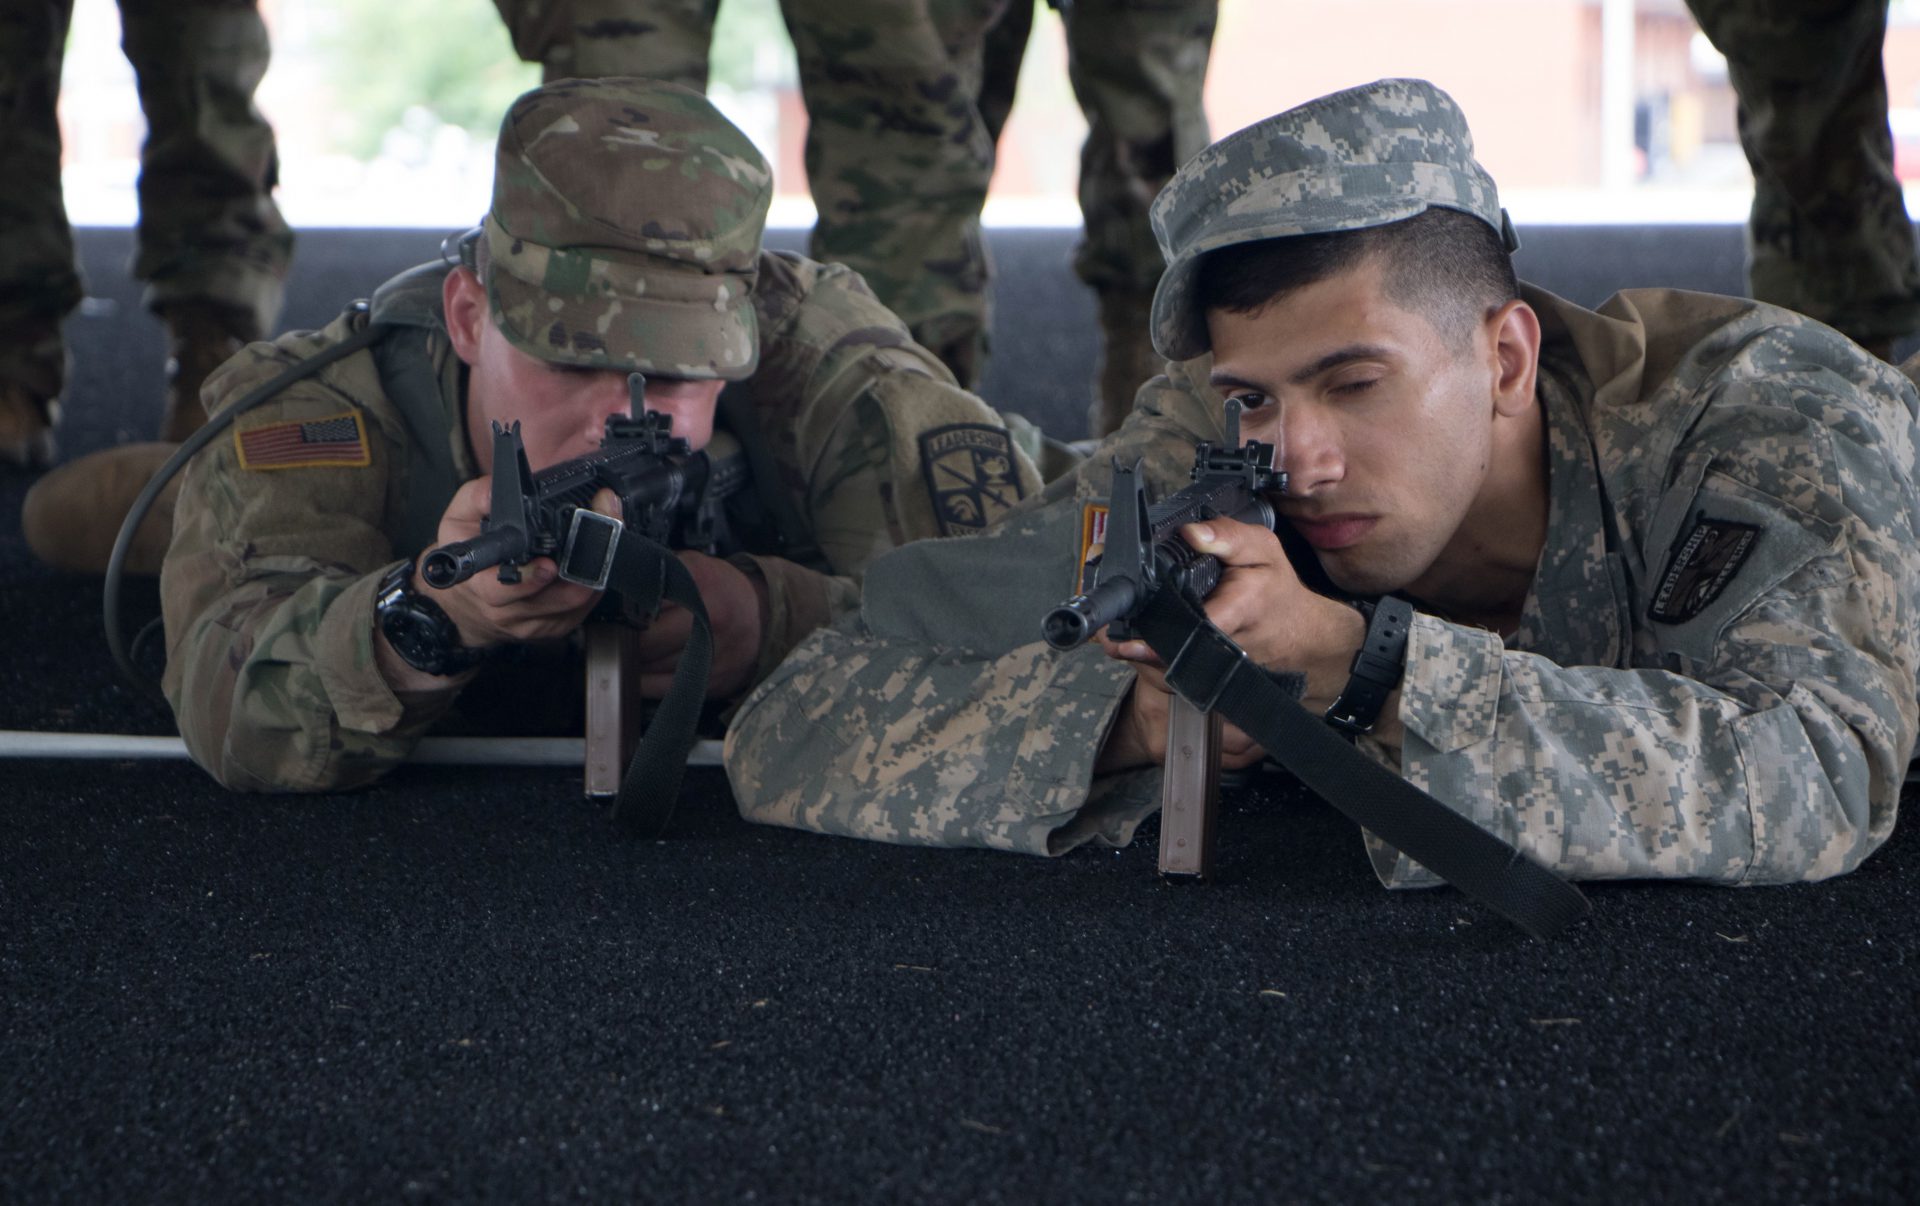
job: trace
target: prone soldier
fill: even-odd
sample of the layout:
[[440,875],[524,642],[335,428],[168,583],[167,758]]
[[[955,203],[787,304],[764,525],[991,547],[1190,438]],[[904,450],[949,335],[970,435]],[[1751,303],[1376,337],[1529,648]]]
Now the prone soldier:
[[[600,599],[592,588],[558,578],[552,558],[534,558],[512,584],[483,573],[439,591],[415,573],[424,550],[478,535],[489,504],[493,423],[519,423],[528,464],[538,471],[598,447],[607,417],[629,411],[629,373],[645,373],[647,406],[697,453],[724,427],[752,463],[754,486],[728,518],[742,548],[725,557],[681,553],[713,625],[710,697],[735,698],[810,630],[853,603],[857,574],[875,553],[911,539],[972,531],[1038,486],[993,411],[962,389],[846,269],[761,250],[772,175],[752,144],[698,93],[662,82],[614,78],[551,84],[520,97],[502,122],[491,208],[454,267],[431,264],[398,277],[324,329],[251,346],[210,378],[206,395],[216,413],[289,368],[377,330],[372,342],[278,392],[192,461],[182,480],[161,581],[168,654],[164,686],[192,755],[224,784],[242,790],[324,790],[368,782],[406,756],[421,734],[493,673],[500,650],[569,637]],[[643,693],[663,694],[691,630],[687,611],[667,607],[634,640]],[[385,612],[404,612],[414,638],[400,651],[386,637]],[[987,452],[1015,467],[1012,478],[987,480]],[[975,457],[938,452],[959,433]]]
[[[1920,720],[1920,557],[1914,385],[1824,324],[1763,303],[1663,290],[1627,290],[1591,312],[1515,280],[1509,253],[1518,244],[1453,99],[1423,80],[1385,80],[1318,99],[1227,137],[1185,164],[1153,204],[1154,226],[1169,264],[1152,306],[1155,344],[1172,362],[1117,432],[1075,473],[977,539],[901,548],[868,567],[860,610],[806,640],[745,702],[728,733],[726,763],[743,815],[766,822],[882,840],[1057,854],[1094,839],[1122,845],[1157,806],[1171,693],[1158,658],[1136,640],[1054,652],[1033,624],[1077,581],[1111,489],[1109,465],[1138,463],[1162,494],[1186,475],[1196,444],[1220,442],[1224,400],[1240,402],[1245,435],[1276,448],[1287,486],[1272,500],[1298,558],[1264,525],[1216,518],[1185,528],[1186,543],[1225,566],[1204,614],[1261,669],[1296,678],[1302,701],[1379,765],[1549,870],[1576,879],[1671,877],[1738,886],[1820,879],[1850,871],[1888,838]],[[1436,883],[1431,871],[1379,839],[1368,840],[1374,871],[1392,888]],[[1255,765],[1267,751],[1231,726],[1221,737],[1229,766]]]

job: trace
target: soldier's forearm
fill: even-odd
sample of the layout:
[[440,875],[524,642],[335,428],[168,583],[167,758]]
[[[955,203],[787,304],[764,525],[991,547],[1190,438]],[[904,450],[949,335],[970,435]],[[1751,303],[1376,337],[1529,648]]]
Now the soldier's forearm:
[[824,574],[779,557],[740,554],[728,559],[757,584],[765,603],[759,653],[750,683],[760,683],[808,635],[858,608],[859,584],[852,578]]

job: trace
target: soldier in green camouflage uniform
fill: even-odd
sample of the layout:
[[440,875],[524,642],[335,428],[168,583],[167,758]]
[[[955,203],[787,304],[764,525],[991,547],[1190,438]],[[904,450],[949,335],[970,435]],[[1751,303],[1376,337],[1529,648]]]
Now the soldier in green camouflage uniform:
[[[1040,617],[1074,589],[1113,460],[1138,458],[1161,492],[1181,484],[1197,441],[1222,438],[1222,396],[1243,400],[1247,436],[1278,443],[1290,481],[1276,508],[1311,549],[1300,564],[1351,595],[1399,594],[1415,606],[1402,677],[1361,746],[1369,755],[1545,865],[1577,878],[1675,877],[1738,885],[1816,879],[1849,871],[1888,837],[1920,717],[1920,544],[1916,544],[1916,394],[1910,382],[1821,324],[1766,304],[1663,290],[1625,291],[1594,313],[1514,281],[1500,245],[1506,219],[1452,100],[1424,81],[1385,81],[1321,99],[1249,127],[1186,164],[1154,205],[1169,268],[1153,308],[1156,345],[1174,362],[1087,465],[979,539],[902,548],[868,567],[861,610],[809,639],[744,704],[727,739],[727,765],[743,814],[759,821],[884,840],[1057,854],[1093,838],[1120,845],[1158,805],[1165,681],[1130,643],[1056,653],[1038,641]],[[1221,519],[1185,532],[1229,567],[1207,611],[1260,665],[1304,673],[1307,706],[1324,709],[1342,689],[1367,623],[1343,602],[1306,590],[1266,530]],[[1504,284],[1460,290],[1463,270],[1419,258],[1438,240],[1469,234]],[[1433,882],[1422,869],[1375,841],[1374,867],[1391,887]],[[1275,281],[1274,257],[1302,266],[1360,240],[1361,258]],[[1215,304],[1236,270],[1281,293]],[[1230,728],[1226,748],[1239,765],[1262,756]]]
[[[814,257],[849,264],[970,389],[981,380],[988,348],[990,268],[980,229],[980,215],[1033,17],[1031,0],[781,0],[810,117],[805,160],[818,218],[810,246]],[[1147,204],[1178,164],[1208,141],[1201,94],[1216,17],[1216,0],[1075,0],[1059,6],[1066,26],[1072,84],[1090,125],[1081,160],[1079,195],[1086,229],[1074,267],[1096,294],[1104,342],[1089,422],[1095,437],[1117,426],[1139,384],[1159,369],[1146,335],[1146,313],[1162,265],[1146,217]],[[615,73],[646,75],[705,88],[715,0],[498,0],[522,57],[545,63],[547,78]]]
[[[254,0],[120,0],[124,50],[135,68],[148,131],[139,183],[140,224],[134,275],[148,284],[145,301],[168,325],[173,359],[164,434],[180,440],[203,420],[197,389],[207,373],[246,341],[264,336],[278,318],[293,238],[270,196],[277,174],[273,135],[251,98],[269,63],[269,41]],[[65,386],[66,363],[59,325],[83,296],[61,196],[60,136],[55,117],[71,0],[17,0],[0,9],[0,176],[8,183],[0,199],[0,454],[36,461],[50,460],[53,407]]]
[[1215,0],[1073,0],[1061,6],[1068,42],[1070,79],[1090,128],[1082,149],[1078,193],[1085,233],[1073,259],[1076,273],[1094,290],[1103,343],[1088,417],[1089,435],[1099,439],[1117,429],[1131,407],[1137,387],[1163,368],[1148,336],[1148,312],[1163,265],[1148,218],[1148,205],[1181,164],[1204,148],[1210,140],[1202,93],[1217,16]]
[[[606,415],[623,410],[627,371],[648,375],[648,399],[696,449],[707,442],[717,417],[770,468],[754,482],[766,529],[746,528],[748,548],[726,559],[683,553],[715,625],[714,694],[727,697],[765,673],[804,633],[850,606],[866,559],[908,539],[977,530],[1039,484],[994,413],[949,376],[846,269],[760,249],[772,174],[753,146],[698,94],[663,83],[617,79],[555,84],[523,96],[507,115],[499,143],[494,198],[470,267],[415,270],[374,296],[373,314],[412,315],[383,340],[285,388],[192,462],[182,486],[160,587],[169,643],[165,687],[192,755],[229,787],[316,791],[366,782],[399,761],[485,667],[447,677],[407,664],[375,626],[376,588],[388,574],[450,617],[466,649],[561,638],[575,630],[598,593],[554,577],[551,561],[535,560],[518,587],[482,574],[441,592],[408,575],[420,548],[476,533],[486,502],[490,421],[520,421],[534,469],[596,447]],[[350,338],[370,321],[359,306],[325,329],[252,346],[209,379],[207,393],[215,412],[294,363]],[[686,637],[663,618],[641,634],[643,664],[665,674]],[[450,497],[421,498],[424,458],[447,462]]]
[[1761,5],[1735,0],[1687,0],[1703,31],[1726,57],[1739,104],[1739,131],[1756,183],[1749,227],[1749,282],[1754,297],[1816,317],[1890,360],[1894,342],[1920,329],[1920,265],[1900,183],[1895,175],[1883,57],[1888,11],[1887,0],[1791,0]]

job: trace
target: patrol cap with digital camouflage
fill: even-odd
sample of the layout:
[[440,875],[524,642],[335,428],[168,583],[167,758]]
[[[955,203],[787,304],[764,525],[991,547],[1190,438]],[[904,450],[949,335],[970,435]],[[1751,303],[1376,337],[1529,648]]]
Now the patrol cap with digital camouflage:
[[491,208],[484,222],[484,267],[493,321],[515,347],[542,360],[695,379],[743,379],[757,367],[758,339],[752,298],[772,183],[772,172],[754,145],[701,94],[670,83],[632,78],[559,81],[528,92],[511,105],[500,130]]
[[1213,144],[1185,163],[1156,197],[1149,216],[1168,266],[1154,295],[1150,331],[1156,351],[1176,361],[1200,355],[1211,347],[1205,321],[1193,298],[1200,260],[1207,253],[1239,244],[1292,236],[1362,229],[1408,219],[1438,205],[1478,216],[1500,233],[1509,252],[1518,245],[1492,179],[1475,159],[1467,122],[1450,95],[1424,80],[1386,79],[1323,97],[1263,120]]

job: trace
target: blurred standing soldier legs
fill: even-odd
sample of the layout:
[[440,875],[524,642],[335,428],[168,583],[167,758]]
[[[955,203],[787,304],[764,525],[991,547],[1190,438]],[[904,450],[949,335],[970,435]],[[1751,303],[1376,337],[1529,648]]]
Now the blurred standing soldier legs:
[[[1013,0],[780,0],[782,14],[794,44],[809,125],[804,152],[809,184],[818,215],[809,250],[814,259],[842,262],[860,273],[879,298],[907,324],[916,341],[939,356],[968,390],[978,386],[987,353],[987,263],[979,220],[993,166],[995,134],[980,112],[984,40]],[[709,47],[718,0],[496,0],[522,58],[543,63],[545,79],[623,74],[658,78],[705,90]]]
[[719,0],[494,0],[521,60],[542,64],[544,81],[629,75],[665,80],[704,92],[707,83],[709,47]]
[[[140,216],[134,276],[147,283],[144,301],[167,324],[171,355],[163,439],[181,440],[205,420],[198,389],[205,376],[247,341],[265,336],[278,317],[293,238],[269,195],[278,178],[273,135],[251,98],[267,66],[270,46],[254,0],[120,0],[124,50],[137,73],[139,96],[148,125],[138,187]],[[9,0],[0,10],[0,210],[0,455],[25,463],[46,463],[52,456],[52,427],[68,366],[59,326],[83,295],[61,192],[57,99],[72,0]]]
[[1888,11],[1887,0],[1783,0],[1757,5],[1744,0],[1687,0],[1697,22],[1725,57],[1739,102],[1738,129],[1756,181],[1749,230],[1749,283],[1756,299],[1789,307],[1835,327],[1883,359],[1891,359],[1894,342],[1920,328],[1920,277],[1912,226],[1896,179],[1882,56]]
[[[969,390],[979,387],[988,351],[988,259],[979,226],[999,133],[1006,119],[1033,15],[1032,0],[781,0],[810,120],[805,152],[809,184],[819,216],[809,245],[813,258],[849,264]],[[1217,15],[1217,0],[1056,0],[1066,27],[1072,85],[1090,126],[1082,151],[1079,196],[1086,231],[1074,267],[1097,296],[1103,348],[1088,425],[1096,438],[1119,426],[1139,385],[1162,368],[1147,339],[1147,312],[1162,264],[1147,218],[1147,206],[1176,168],[1209,141],[1201,94]],[[543,63],[546,79],[623,73],[650,76],[704,89],[717,0],[496,0],[522,58]]]
[[904,320],[918,342],[944,360],[965,388],[978,389],[988,353],[990,267],[981,231],[981,215],[995,160],[995,137],[980,109],[986,37],[1014,0],[782,0],[783,14],[795,46],[809,122],[805,156],[809,187],[819,216],[810,242],[813,258],[846,263],[860,272],[881,299]]
[[1217,16],[1217,0],[1059,0],[1068,42],[1070,80],[1090,127],[1082,151],[1078,193],[1085,235],[1075,254],[1075,271],[1096,294],[1103,348],[1089,418],[1089,436],[1097,439],[1115,430],[1131,409],[1137,387],[1164,369],[1148,338],[1148,312],[1164,264],[1147,217],[1152,200],[1180,165],[1209,144],[1202,93]]

